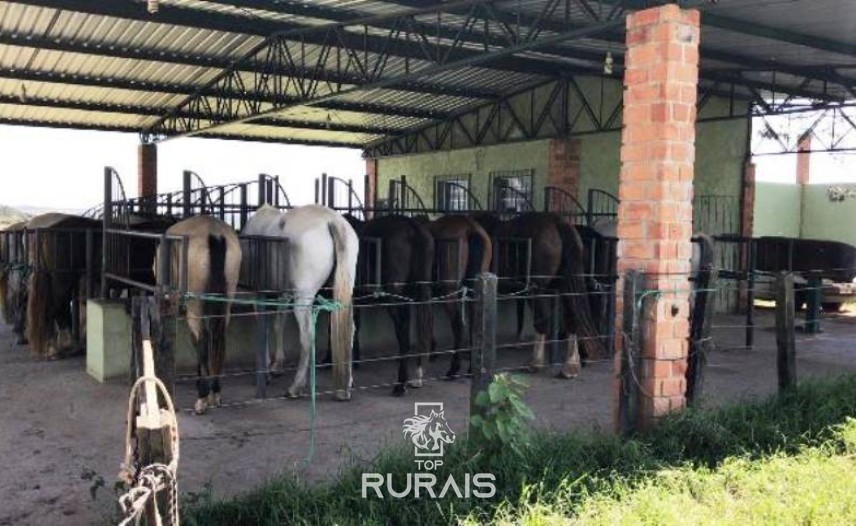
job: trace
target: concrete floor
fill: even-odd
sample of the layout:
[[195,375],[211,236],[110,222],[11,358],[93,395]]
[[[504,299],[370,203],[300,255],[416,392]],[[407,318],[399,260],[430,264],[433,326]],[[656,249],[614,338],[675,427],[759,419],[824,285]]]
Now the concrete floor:
[[[182,441],[179,488],[185,492],[199,491],[208,482],[217,495],[228,495],[251,488],[278,473],[296,470],[313,481],[330,475],[349,463],[370,460],[385,443],[402,445],[401,422],[413,413],[413,402],[443,402],[451,429],[463,433],[468,411],[469,384],[467,380],[444,381],[437,379],[445,370],[448,361],[443,358],[429,365],[425,388],[410,391],[406,399],[390,397],[390,383],[394,378],[394,363],[365,365],[355,373],[356,390],[352,402],[340,403],[322,395],[317,404],[316,443],[313,459],[306,464],[310,441],[309,401],[275,399],[258,402],[252,399],[254,389],[252,376],[231,376],[224,381],[224,402],[233,406],[210,411],[202,417],[188,413],[195,397],[192,379],[178,384],[177,403],[183,410],[179,418]],[[121,382],[100,385],[86,375],[83,358],[52,362],[33,361],[25,348],[16,345],[7,326],[0,327],[0,525],[47,524],[93,524],[109,510],[113,499],[111,487],[122,457],[124,423],[128,386]],[[759,309],[755,350],[733,349],[742,346],[741,316],[717,316],[714,333],[717,350],[711,354],[705,388],[705,403],[712,404],[776,391],[775,340],[772,311]],[[538,427],[558,429],[611,429],[613,404],[611,363],[604,361],[592,364],[575,381],[560,380],[546,372],[530,377],[533,383],[527,397],[536,414]],[[824,333],[814,336],[797,335],[798,377],[831,375],[856,369],[856,317],[848,313],[824,320]],[[500,351],[500,367],[507,368],[526,363],[527,352],[512,348]],[[107,487],[99,490],[95,501],[89,494],[92,483],[80,477],[88,469],[104,477]],[[272,382],[270,395],[281,395],[291,378],[289,374]],[[319,390],[328,386],[327,372],[320,371]]]

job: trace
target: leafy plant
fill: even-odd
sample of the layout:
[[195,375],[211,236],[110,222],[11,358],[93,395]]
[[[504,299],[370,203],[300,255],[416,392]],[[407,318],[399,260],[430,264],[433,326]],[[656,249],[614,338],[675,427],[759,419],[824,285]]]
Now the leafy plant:
[[522,457],[524,448],[529,445],[530,431],[528,421],[534,419],[533,411],[523,402],[522,397],[529,385],[522,376],[503,373],[495,376],[487,389],[477,394],[475,404],[480,410],[479,414],[471,415],[470,422],[473,432],[470,438],[476,446],[490,456],[511,451]]

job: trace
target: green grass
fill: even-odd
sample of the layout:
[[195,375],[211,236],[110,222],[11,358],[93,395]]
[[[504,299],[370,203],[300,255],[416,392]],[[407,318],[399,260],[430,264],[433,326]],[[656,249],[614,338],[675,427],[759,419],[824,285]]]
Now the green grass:
[[361,499],[359,478],[362,472],[405,473],[413,470],[412,454],[404,449],[386,451],[370,465],[350,467],[330,482],[313,486],[294,478],[281,478],[228,501],[215,501],[206,493],[184,506],[184,523],[209,525],[258,524],[445,524],[494,522],[559,525],[572,516],[584,524],[762,524],[774,523],[856,524],[856,512],[850,503],[855,489],[856,422],[842,426],[849,416],[856,416],[856,377],[849,376],[823,382],[805,383],[788,395],[711,411],[690,411],[662,421],[654,430],[629,440],[594,434],[537,434],[522,459],[511,455],[493,460],[471,455],[463,446],[448,449],[445,466],[436,476],[443,481],[451,472],[462,478],[464,473],[491,472],[497,476],[497,496],[489,501],[474,499]]

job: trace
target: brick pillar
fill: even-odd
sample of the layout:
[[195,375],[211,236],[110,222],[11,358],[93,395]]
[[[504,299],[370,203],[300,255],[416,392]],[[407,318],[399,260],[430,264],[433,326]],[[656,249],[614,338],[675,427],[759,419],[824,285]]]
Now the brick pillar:
[[[618,226],[618,272],[622,277],[630,269],[644,270],[648,276],[647,289],[660,291],[646,295],[648,308],[642,315],[643,350],[640,375],[640,425],[648,426],[663,414],[685,408],[685,376],[689,329],[689,275],[691,254],[693,177],[699,34],[699,13],[670,4],[635,12],[627,17],[627,44],[619,193]],[[622,329],[622,306],[618,306],[618,331]],[[621,304],[622,293],[619,289],[618,297]]]
[[[377,159],[367,158],[366,160],[366,177],[364,191],[364,206],[368,208],[374,208],[376,200],[377,174]],[[370,212],[366,215],[366,219],[368,219],[374,214]]]
[[576,197],[578,191],[580,172],[580,162],[581,142],[578,137],[560,139],[550,139],[549,144],[548,172],[547,185],[560,188]]
[[809,133],[800,138],[797,148],[797,175],[796,173],[797,184],[804,185],[809,184],[810,180],[810,154],[812,142],[812,135]]
[[140,144],[138,147],[138,195],[141,197],[152,197],[152,204],[145,207],[148,211],[153,212],[154,204],[154,198],[157,194],[157,144]]

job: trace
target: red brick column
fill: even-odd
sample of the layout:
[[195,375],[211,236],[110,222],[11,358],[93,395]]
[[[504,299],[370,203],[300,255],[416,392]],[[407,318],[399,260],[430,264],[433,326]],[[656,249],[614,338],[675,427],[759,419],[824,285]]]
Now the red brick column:
[[560,188],[576,197],[578,191],[580,172],[580,162],[581,142],[578,137],[560,139],[550,139],[549,144],[548,172],[547,185]]
[[812,142],[812,134],[807,134],[800,138],[797,148],[797,172],[796,174],[797,184],[804,185],[809,184],[810,180],[810,154]]
[[[618,228],[618,270],[621,277],[630,269],[643,270],[649,276],[645,289],[659,291],[646,295],[651,305],[642,314],[643,349],[640,375],[640,424],[645,427],[667,412],[683,409],[685,405],[685,376],[689,329],[689,291],[687,282],[691,255],[693,174],[698,63],[699,13],[670,4],[633,13],[627,17],[627,45],[619,193]],[[619,305],[618,328],[620,334],[622,323]]]
[[[372,208],[375,206],[377,181],[377,159],[367,158],[366,161],[366,177],[364,191],[364,206],[368,208]],[[368,219],[374,214],[370,213],[365,218]]]
[[154,197],[157,193],[157,144],[140,144],[138,147],[138,195],[141,197]]

